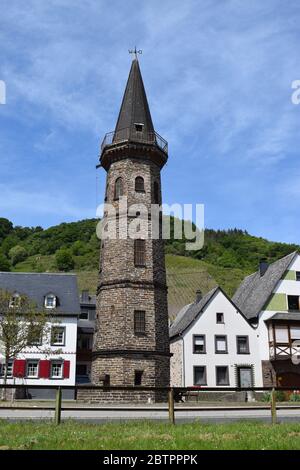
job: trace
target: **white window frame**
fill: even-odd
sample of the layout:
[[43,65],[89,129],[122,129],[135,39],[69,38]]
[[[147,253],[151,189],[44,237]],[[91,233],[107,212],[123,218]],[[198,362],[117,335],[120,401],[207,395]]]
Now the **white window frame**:
[[[39,360],[35,359],[31,359],[26,361],[26,377],[29,378],[38,378],[39,376]],[[30,364],[35,364],[36,366],[36,373],[35,375],[29,374],[29,368]]]
[[[51,368],[50,375],[51,379],[62,379],[63,377],[63,361],[61,360],[54,360],[52,361],[51,362]],[[60,367],[60,375],[54,375],[53,372],[53,368],[57,366],[55,365],[59,365]]]
[[[66,327],[62,326],[52,326],[51,333],[51,346],[64,346],[66,341]],[[63,332],[63,338],[61,342],[54,341],[53,334],[53,330],[55,329],[64,331]]]

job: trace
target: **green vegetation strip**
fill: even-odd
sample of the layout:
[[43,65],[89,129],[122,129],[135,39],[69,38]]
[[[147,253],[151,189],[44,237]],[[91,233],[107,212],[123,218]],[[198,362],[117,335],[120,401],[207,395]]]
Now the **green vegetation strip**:
[[147,421],[100,424],[83,424],[69,420],[64,422],[58,427],[49,422],[10,422],[2,420],[0,424],[0,450],[18,449],[71,450],[176,450],[232,449],[236,450],[241,449],[300,449],[300,423],[279,424],[274,426],[257,422],[244,421],[227,424],[206,424],[198,422],[173,426],[168,424]]

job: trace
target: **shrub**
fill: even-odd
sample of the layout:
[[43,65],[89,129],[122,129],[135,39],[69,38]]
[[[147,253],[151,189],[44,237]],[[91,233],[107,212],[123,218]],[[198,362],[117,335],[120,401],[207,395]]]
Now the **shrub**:
[[295,402],[300,402],[300,394],[295,392],[291,394],[289,398],[290,401]]

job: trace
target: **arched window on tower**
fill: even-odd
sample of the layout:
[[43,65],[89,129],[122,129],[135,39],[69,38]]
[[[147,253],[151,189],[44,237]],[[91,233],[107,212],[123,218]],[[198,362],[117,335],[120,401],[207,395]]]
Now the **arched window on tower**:
[[153,189],[154,197],[154,202],[155,204],[159,204],[159,185],[157,181],[156,182],[155,180]]
[[123,182],[121,177],[120,177],[116,179],[115,184],[114,195],[114,199],[118,200],[122,195],[123,197]]
[[144,184],[144,180],[143,177],[139,176],[135,178],[135,191],[138,192],[145,192]]
[[140,267],[141,267],[145,266],[146,262],[146,249],[145,240],[139,239],[135,239],[134,242],[134,262],[135,266]]

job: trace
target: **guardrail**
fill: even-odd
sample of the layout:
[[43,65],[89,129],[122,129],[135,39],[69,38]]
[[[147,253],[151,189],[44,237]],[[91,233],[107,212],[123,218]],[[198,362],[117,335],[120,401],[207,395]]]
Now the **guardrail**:
[[[210,407],[200,408],[194,406],[190,409],[186,407],[180,408],[175,408],[175,402],[185,394],[192,392],[196,392],[201,396],[201,392],[270,392],[270,405],[256,407],[256,409],[270,409],[271,417],[271,424],[277,424],[277,410],[284,407],[278,406],[276,400],[276,391],[298,392],[300,395],[300,387],[257,387],[253,388],[229,387],[156,387],[130,386],[114,386],[84,385],[64,385],[60,386],[52,385],[32,385],[0,384],[0,389],[22,389],[26,388],[35,389],[52,389],[56,390],[55,406],[51,407],[46,407],[40,406],[36,407],[12,406],[5,406],[5,409],[23,409],[54,410],[54,421],[56,425],[60,424],[62,410],[96,410],[100,411],[106,409],[102,407],[62,407],[62,390],[74,390],[76,395],[77,390],[91,390],[116,391],[165,391],[167,396],[167,408],[160,407],[156,409],[167,411],[170,424],[175,425],[175,411],[186,410],[192,410],[199,411],[204,409],[211,411],[221,409],[218,407]],[[220,408],[223,410],[242,409],[253,409],[254,407],[249,408],[228,406]],[[140,404],[137,408],[139,411],[153,409],[148,407],[141,407]],[[300,402],[298,406],[293,406],[293,409],[300,409]],[[131,407],[123,407],[119,409],[136,409]]]

